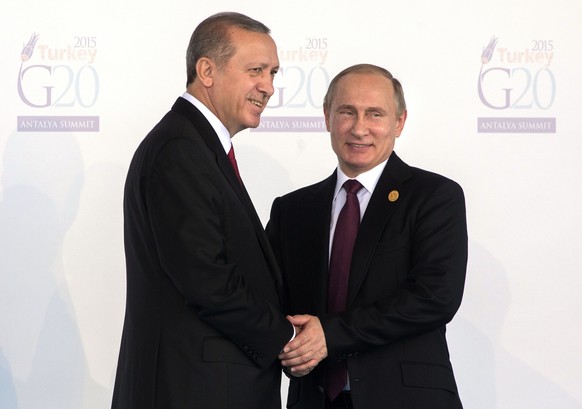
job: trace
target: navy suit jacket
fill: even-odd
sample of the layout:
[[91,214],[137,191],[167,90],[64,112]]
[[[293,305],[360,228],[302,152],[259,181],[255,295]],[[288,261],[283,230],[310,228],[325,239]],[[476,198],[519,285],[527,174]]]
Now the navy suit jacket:
[[113,409],[236,409],[279,408],[281,369],[277,355],[293,335],[292,326],[281,313],[281,276],[264,230],[247,193],[238,181],[216,133],[201,113],[188,101],[179,97],[171,110],[141,143],[132,160],[127,177],[124,201],[124,221],[127,274],[127,293],[126,312],[113,399]]
[[336,174],[316,184],[298,190],[274,201],[267,231],[283,274],[287,312],[291,314],[312,314],[320,317],[326,338],[328,357],[308,375],[302,378],[291,378],[288,399],[288,408],[323,409],[325,396],[324,375],[327,367],[343,360],[347,361],[352,397],[355,409],[459,409],[461,405],[450,361],[445,334],[445,326],[454,316],[462,300],[467,260],[467,233],[464,196],[461,186],[445,177],[406,165],[396,154],[392,153],[374,191],[362,220],[354,249],[350,272],[347,311],[339,314],[328,314],[326,310],[330,221]]

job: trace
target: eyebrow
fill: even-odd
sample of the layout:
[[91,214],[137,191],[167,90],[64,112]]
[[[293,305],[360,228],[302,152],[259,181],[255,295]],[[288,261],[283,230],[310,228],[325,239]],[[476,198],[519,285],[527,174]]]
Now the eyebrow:
[[[251,67],[252,66],[257,67],[266,68],[270,66],[270,63],[268,62],[262,61],[258,59],[254,60],[249,60],[240,64],[242,66],[247,66]],[[281,66],[279,65],[275,66],[274,67],[274,68],[278,68]]]
[[[251,68],[248,69],[252,69],[255,67],[259,67],[263,69],[263,70],[267,70],[269,68],[269,64],[267,63],[262,63],[258,62],[256,63],[250,63],[247,65]],[[280,69],[280,65],[276,65],[278,66],[274,66],[268,70],[270,71],[268,72],[278,72]]]
[[366,110],[366,112],[372,112],[370,111],[378,112],[383,114],[387,114],[389,112],[383,108],[379,107],[368,107]]
[[[367,107],[364,111],[368,113],[371,112],[379,112],[385,114],[388,112],[383,108],[379,107],[375,107],[371,106],[373,107]],[[344,104],[337,107],[336,110],[337,111],[345,109],[355,110],[357,111],[356,107],[352,105],[348,104]]]

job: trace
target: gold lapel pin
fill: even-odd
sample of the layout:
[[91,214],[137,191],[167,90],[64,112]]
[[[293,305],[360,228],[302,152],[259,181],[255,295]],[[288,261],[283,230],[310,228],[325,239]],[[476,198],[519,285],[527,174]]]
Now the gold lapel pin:
[[399,192],[397,190],[393,190],[389,192],[388,198],[389,202],[394,202],[398,200],[399,196]]

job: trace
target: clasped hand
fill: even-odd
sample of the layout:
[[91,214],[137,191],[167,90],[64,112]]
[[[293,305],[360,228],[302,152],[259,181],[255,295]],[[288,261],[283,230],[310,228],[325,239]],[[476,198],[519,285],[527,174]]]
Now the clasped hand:
[[306,376],[322,360],[327,357],[327,349],[325,337],[320,321],[317,317],[308,315],[287,316],[287,318],[294,326],[297,334],[293,340],[286,344],[279,357],[283,366],[294,376]]

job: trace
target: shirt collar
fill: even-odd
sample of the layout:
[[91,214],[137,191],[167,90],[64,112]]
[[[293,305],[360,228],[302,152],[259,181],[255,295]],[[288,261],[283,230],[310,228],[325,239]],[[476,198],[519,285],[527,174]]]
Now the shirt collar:
[[182,97],[194,105],[203,115],[208,121],[214,130],[217,134],[221,144],[227,154],[230,150],[232,143],[230,135],[227,129],[217,117],[200,101],[189,93],[185,92]]
[[[374,190],[388,160],[387,158],[386,160],[377,165],[373,168],[365,172],[358,175],[355,179],[359,181],[366,190],[371,194]],[[338,165],[337,170],[337,178],[336,185],[334,193],[334,200],[345,182],[346,181],[353,178],[348,177],[341,169]]]

